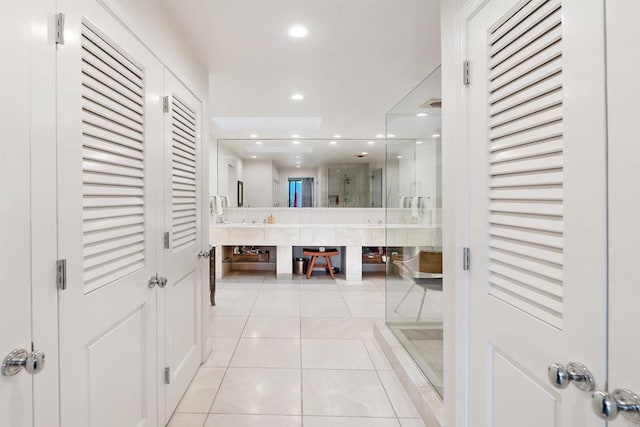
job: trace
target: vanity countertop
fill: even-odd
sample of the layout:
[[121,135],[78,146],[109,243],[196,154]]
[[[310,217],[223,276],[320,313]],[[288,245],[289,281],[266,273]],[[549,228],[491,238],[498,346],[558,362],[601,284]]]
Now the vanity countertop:
[[363,224],[341,223],[325,223],[327,224],[315,223],[311,224],[305,223],[277,223],[273,224],[263,223],[253,223],[248,222],[244,223],[211,223],[209,226],[219,228],[285,228],[289,229],[296,228],[337,228],[366,229],[417,229],[415,228],[424,229],[439,228],[439,226],[424,224],[373,224],[367,223]]
[[210,225],[210,243],[215,246],[224,245],[249,245],[302,246],[307,245],[320,246],[438,246],[441,239],[440,227],[426,224],[364,224],[342,223],[277,223],[273,224],[259,223],[224,223]]

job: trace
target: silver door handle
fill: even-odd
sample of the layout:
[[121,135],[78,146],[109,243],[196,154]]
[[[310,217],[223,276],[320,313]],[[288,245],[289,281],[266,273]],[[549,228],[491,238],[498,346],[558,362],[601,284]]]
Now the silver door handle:
[[636,424],[640,424],[640,398],[636,394],[629,390],[625,389],[616,389],[611,393],[600,391],[595,391],[592,395],[592,401],[593,409],[599,417],[605,420],[614,420],[620,412],[630,422]]
[[562,389],[566,388],[571,383],[583,391],[593,391],[595,388],[595,381],[592,374],[585,366],[578,362],[568,362],[566,369],[563,364],[554,363],[548,366],[548,377],[552,385],[557,388]]
[[151,276],[148,281],[148,287],[151,289],[155,287],[157,285],[159,285],[159,279],[157,275],[153,275],[155,276]]
[[163,277],[158,277],[158,287],[163,288],[165,288],[168,282],[167,278]]
[[24,349],[15,349],[7,355],[2,364],[2,369],[1,371],[3,376],[12,376],[18,374],[23,368],[29,374],[34,375],[40,372],[45,367],[45,354],[40,351],[34,351],[30,352]]
[[209,252],[203,251],[199,251],[197,255],[199,259],[206,258],[204,259],[209,258],[210,255]]

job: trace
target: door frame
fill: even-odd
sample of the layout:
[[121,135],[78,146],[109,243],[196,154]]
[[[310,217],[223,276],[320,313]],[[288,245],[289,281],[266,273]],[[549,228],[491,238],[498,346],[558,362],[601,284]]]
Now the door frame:
[[56,0],[31,0],[32,27],[45,30],[39,34],[32,30],[31,55],[29,70],[31,85],[30,97],[31,181],[31,263],[32,315],[32,339],[35,349],[43,351],[46,356],[46,367],[38,374],[33,376],[33,412],[34,426],[43,425],[58,427],[60,422],[59,387],[58,292],[56,278],[56,263],[58,258],[57,217],[57,162],[51,159],[56,159],[57,147],[57,119],[56,115],[57,95],[57,50],[54,33],[57,4]]
[[444,426],[469,426],[468,410],[469,338],[469,272],[464,270],[463,255],[464,248],[469,247],[470,223],[470,181],[468,154],[469,142],[466,125],[460,126],[459,118],[467,116],[467,94],[463,79],[463,66],[466,56],[467,37],[466,32],[467,23],[489,0],[462,0],[461,7],[450,16],[445,12],[442,17],[441,28],[453,28],[442,32],[442,95],[447,101],[442,111],[442,140],[447,142],[442,144],[443,254],[443,272],[446,282],[443,293],[446,307],[443,324],[444,340],[444,359],[450,363],[444,363]]

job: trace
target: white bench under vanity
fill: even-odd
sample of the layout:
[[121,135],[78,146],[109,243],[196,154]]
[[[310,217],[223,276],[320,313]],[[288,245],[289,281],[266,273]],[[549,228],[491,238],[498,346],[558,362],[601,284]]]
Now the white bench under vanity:
[[[363,264],[363,247],[420,246],[439,246],[441,232],[439,214],[436,210],[425,213],[418,218],[412,216],[411,209],[387,209],[385,223],[385,208],[247,208],[225,208],[224,222],[219,222],[215,215],[211,216],[210,233],[210,244],[216,247],[216,277],[221,278],[230,271],[234,247],[255,247],[255,271],[275,271],[278,279],[286,280],[293,278],[293,265],[296,247],[325,247],[338,248],[340,254],[335,264],[339,265],[347,280],[362,280]],[[251,269],[251,265],[245,264],[238,267],[243,270]],[[274,224],[266,221],[270,216],[274,218]],[[250,261],[250,256],[243,259]]]

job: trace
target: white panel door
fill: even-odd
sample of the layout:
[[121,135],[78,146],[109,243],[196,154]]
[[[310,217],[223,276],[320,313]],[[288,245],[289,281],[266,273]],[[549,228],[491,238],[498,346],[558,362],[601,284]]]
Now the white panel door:
[[[637,225],[640,214],[640,192],[637,187],[640,182],[640,130],[638,123],[640,119],[640,88],[637,83],[640,78],[640,28],[637,23],[637,18],[640,14],[640,3],[636,0],[607,0],[607,57],[609,145],[608,150],[609,172],[609,339],[609,368],[608,389],[610,393],[617,389],[627,389],[640,394],[640,313],[638,309],[640,298],[640,232]],[[613,426],[637,426],[619,415]],[[604,382],[597,389],[604,390]]]
[[[31,189],[30,146],[30,99],[29,95],[30,75],[30,7],[29,3],[11,2],[3,12],[7,20],[0,30],[4,40],[12,40],[12,43],[1,43],[0,50],[3,60],[0,66],[0,91],[4,100],[0,109],[0,224],[0,270],[2,277],[0,281],[0,359],[4,359],[14,349],[31,349],[31,226],[30,193]],[[33,426],[33,383],[30,375],[23,371],[13,376],[0,376],[0,427],[24,427]]]
[[157,273],[157,250],[160,234],[156,219],[159,202],[152,190],[161,179],[163,66],[126,29],[95,1],[59,0],[59,8],[66,14],[65,44],[58,49],[58,222],[59,256],[67,260],[67,289],[60,292],[59,324],[60,332],[61,424],[67,427],[157,426],[157,287],[148,287],[149,277]]
[[547,366],[552,363],[581,362],[589,367],[600,385],[606,381],[606,235],[606,147],[604,45],[604,4],[602,0],[489,0],[468,16],[466,31],[467,55],[471,65],[471,83],[467,91],[468,146],[470,170],[470,244],[472,259],[469,288],[469,421],[475,427],[601,426],[604,422],[592,414],[590,394],[572,386],[562,391],[553,387],[547,378]]
[[164,174],[164,216],[160,219],[166,234],[165,247],[160,259],[164,259],[161,272],[168,282],[161,293],[160,319],[164,319],[164,367],[169,369],[169,383],[165,385],[166,406],[165,411],[166,421],[170,417],[202,361],[201,312],[202,280],[198,257],[201,246],[201,201],[200,192],[201,172],[201,104],[170,71],[165,71],[165,93],[168,105],[164,118]]

